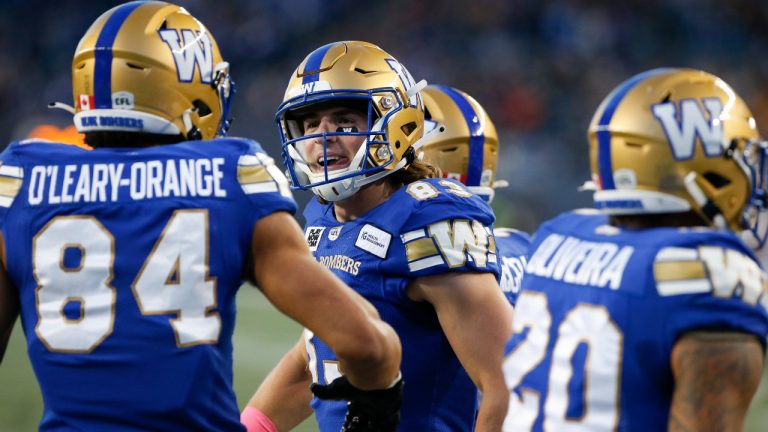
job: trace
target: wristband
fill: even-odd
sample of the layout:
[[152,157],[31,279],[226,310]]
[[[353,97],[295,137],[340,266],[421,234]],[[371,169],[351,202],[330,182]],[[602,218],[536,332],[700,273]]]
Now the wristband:
[[247,428],[247,432],[278,432],[278,430],[272,421],[260,410],[254,407],[247,406],[242,412],[240,418],[241,423]]

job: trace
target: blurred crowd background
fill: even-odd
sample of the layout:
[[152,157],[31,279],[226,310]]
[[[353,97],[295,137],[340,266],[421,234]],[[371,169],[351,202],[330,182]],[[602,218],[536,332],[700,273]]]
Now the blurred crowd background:
[[[589,193],[576,193],[576,188],[589,177],[586,131],[591,115],[610,90],[629,76],[652,67],[672,66],[700,68],[719,75],[747,100],[762,130],[768,126],[768,2],[759,0],[486,0],[398,0],[371,2],[360,0],[196,0],[178,2],[207,25],[216,38],[225,59],[229,61],[239,89],[235,99],[233,135],[257,138],[274,157],[279,157],[279,142],[273,117],[293,68],[313,49],[334,40],[360,39],[376,43],[401,61],[415,77],[464,89],[486,107],[499,130],[502,145],[499,178],[509,180],[509,188],[499,191],[495,204],[500,224],[533,231],[541,220],[571,207],[592,205]],[[70,63],[79,38],[98,15],[120,1],[70,0],[56,3],[40,0],[1,0],[0,9],[0,145],[24,137],[42,123],[64,128],[72,122],[67,112],[45,109],[51,100],[72,103]],[[308,200],[309,193],[296,193],[299,202]]]

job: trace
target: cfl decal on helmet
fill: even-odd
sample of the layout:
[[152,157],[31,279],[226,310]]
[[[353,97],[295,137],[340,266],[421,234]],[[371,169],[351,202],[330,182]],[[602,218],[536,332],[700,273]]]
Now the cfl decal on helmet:
[[120,91],[112,94],[112,107],[118,109],[125,109],[130,110],[134,108],[134,94],[130,92],[126,91]]
[[[705,153],[707,157],[716,157],[722,155],[724,141],[723,127],[720,116],[723,111],[723,104],[719,98],[705,98],[699,101],[695,99],[685,99],[680,101],[679,107],[673,102],[658,104],[652,106],[653,115],[660,123],[665,133],[672,152],[676,160],[687,160],[692,158],[697,136],[701,142]],[[702,104],[709,115],[709,119],[705,118],[705,114],[702,108]]]
[[183,46],[177,30],[173,29],[163,29],[158,31],[161,38],[169,47],[176,65],[178,76],[180,82],[192,82],[194,75],[195,69],[199,68],[201,82],[209,84],[212,82],[213,74],[213,57],[212,53],[211,40],[206,32],[194,31],[190,29],[181,29],[181,39],[183,39]]

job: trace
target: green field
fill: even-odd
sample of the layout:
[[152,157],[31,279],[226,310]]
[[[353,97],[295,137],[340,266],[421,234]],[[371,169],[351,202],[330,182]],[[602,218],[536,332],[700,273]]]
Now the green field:
[[[286,350],[294,344],[300,334],[300,327],[275,311],[255,289],[244,287],[239,295],[239,312],[234,344],[235,389],[241,406],[246,402],[257,385]],[[0,367],[0,432],[22,432],[35,430],[41,413],[41,400],[38,388],[27,359],[22,332],[18,324],[15,330],[3,363]],[[751,432],[764,432],[768,423],[768,371],[763,375],[763,381],[750,411],[746,431]],[[295,430],[305,432],[316,430],[312,418]]]

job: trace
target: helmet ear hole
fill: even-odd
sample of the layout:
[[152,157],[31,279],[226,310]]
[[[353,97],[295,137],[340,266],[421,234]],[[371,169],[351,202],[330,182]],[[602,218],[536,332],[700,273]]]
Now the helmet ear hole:
[[701,176],[705,179],[716,189],[719,189],[729,185],[731,182],[730,180],[714,172],[706,172]]
[[417,128],[417,126],[416,122],[410,122],[401,126],[401,129],[404,134],[409,137]]
[[203,117],[209,115],[212,111],[208,105],[203,101],[199,99],[197,99],[193,101],[193,105],[197,110],[200,117]]

